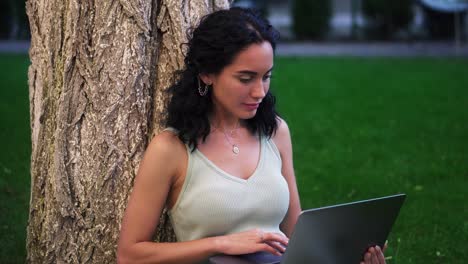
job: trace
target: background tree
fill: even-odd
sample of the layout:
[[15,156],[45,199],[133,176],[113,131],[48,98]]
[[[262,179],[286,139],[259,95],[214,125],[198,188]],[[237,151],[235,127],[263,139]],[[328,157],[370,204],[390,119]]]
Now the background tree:
[[[97,1],[27,0],[27,10],[31,31],[30,65],[28,74],[30,94],[30,113],[32,133],[30,216],[27,233],[28,263],[104,263],[115,262],[115,251],[121,219],[138,165],[151,135],[159,131],[166,97],[163,91],[173,79],[172,73],[183,66],[183,51],[180,44],[186,41],[186,30],[208,12],[229,7],[228,0],[200,1],[166,0],[112,1]],[[164,215],[155,239],[169,241],[174,239]]]

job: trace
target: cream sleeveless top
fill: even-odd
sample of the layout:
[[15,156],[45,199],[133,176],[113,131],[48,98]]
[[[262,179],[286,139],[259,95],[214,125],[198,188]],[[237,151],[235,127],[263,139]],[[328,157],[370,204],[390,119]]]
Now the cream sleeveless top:
[[[252,175],[246,180],[233,176],[219,168],[198,150],[192,151],[187,145],[188,161],[187,170],[183,186],[175,204],[168,213],[178,241],[188,241],[208,237],[229,234],[257,228],[264,231],[281,233],[279,226],[287,212],[289,204],[289,191],[287,182],[281,172],[282,163],[278,149],[272,140],[263,137],[260,141],[260,157],[256,168]],[[165,129],[176,133],[175,129]]]

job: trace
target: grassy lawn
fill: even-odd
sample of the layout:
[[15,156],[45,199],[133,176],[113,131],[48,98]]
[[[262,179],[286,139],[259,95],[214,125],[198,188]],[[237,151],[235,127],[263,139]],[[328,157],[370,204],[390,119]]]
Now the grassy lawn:
[[24,263],[26,252],[25,248],[26,228],[28,214],[30,190],[30,182],[29,165],[31,148],[29,120],[29,106],[27,76],[27,68],[29,64],[29,58],[24,55],[6,55],[0,54],[0,144],[1,148],[0,155],[0,263]]
[[468,61],[429,59],[352,59],[326,58],[320,59],[291,58],[277,60],[274,80],[280,110],[289,124],[293,139],[296,171],[303,209],[405,192],[408,196],[389,240],[389,248],[387,255],[393,257],[389,263],[466,263],[468,256],[466,249],[468,234],[467,204],[468,168]]
[[[468,258],[465,248],[468,241],[467,197],[468,167],[468,61],[448,59],[277,58],[272,88],[277,96],[279,111],[289,124],[293,139],[296,174],[303,208],[317,207],[398,193],[407,193],[408,197],[389,239],[388,263],[464,263]],[[22,263],[25,255],[24,247],[29,198],[29,167],[30,139],[27,78],[26,73],[29,62],[27,56],[0,55],[0,110],[0,144],[3,150],[0,155],[0,263]]]

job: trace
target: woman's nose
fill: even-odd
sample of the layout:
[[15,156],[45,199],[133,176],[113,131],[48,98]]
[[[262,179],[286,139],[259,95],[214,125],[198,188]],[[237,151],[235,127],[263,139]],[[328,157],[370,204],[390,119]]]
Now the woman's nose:
[[260,81],[255,83],[255,85],[252,89],[251,94],[252,97],[261,99],[265,97],[267,89],[268,89],[268,84],[266,83],[261,79]]

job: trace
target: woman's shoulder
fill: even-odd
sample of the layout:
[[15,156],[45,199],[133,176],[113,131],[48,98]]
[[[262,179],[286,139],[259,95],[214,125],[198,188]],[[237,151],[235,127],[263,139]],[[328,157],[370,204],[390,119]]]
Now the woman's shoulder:
[[281,140],[285,138],[289,138],[290,134],[289,129],[287,122],[283,119],[279,117],[276,118],[277,122],[277,129],[273,136],[273,139],[276,140]]
[[281,153],[287,147],[291,144],[291,141],[289,128],[287,122],[283,119],[279,117],[277,117],[277,129],[273,136],[272,135],[272,139],[275,144],[280,152]]
[[179,139],[177,131],[172,129],[165,129],[160,133],[153,137],[148,146],[147,151],[161,158],[170,159],[177,157],[181,157],[186,151],[186,147],[184,143]]

